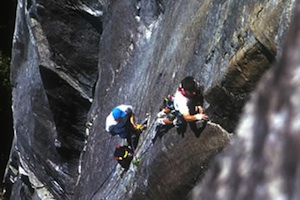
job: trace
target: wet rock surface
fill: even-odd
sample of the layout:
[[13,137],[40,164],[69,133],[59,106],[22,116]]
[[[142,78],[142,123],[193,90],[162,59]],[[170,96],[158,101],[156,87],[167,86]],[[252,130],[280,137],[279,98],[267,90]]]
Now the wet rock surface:
[[[31,4],[25,0],[18,3],[17,20],[13,46],[13,54],[11,78],[13,86],[13,112],[15,136],[5,180],[6,187],[5,198],[17,199],[24,195],[29,199],[170,199],[186,199],[194,186],[201,181],[212,159],[230,144],[241,115],[242,109],[257,83],[275,60],[277,55],[281,53],[283,40],[290,21],[294,1],[225,1],[187,1],[141,0],[139,1],[92,1],[88,3],[79,1],[37,1]],[[188,127],[184,137],[177,134],[173,128],[153,145],[151,141],[155,134],[155,116],[165,95],[174,93],[181,79],[188,75],[193,75],[205,88],[205,109],[211,120],[198,139]],[[138,164],[132,164],[124,176],[120,177],[121,169],[113,158],[114,147],[122,141],[117,137],[111,137],[104,129],[105,118],[113,107],[123,103],[133,105],[138,123],[150,112],[151,117],[148,129],[142,134],[136,157],[140,158]]]

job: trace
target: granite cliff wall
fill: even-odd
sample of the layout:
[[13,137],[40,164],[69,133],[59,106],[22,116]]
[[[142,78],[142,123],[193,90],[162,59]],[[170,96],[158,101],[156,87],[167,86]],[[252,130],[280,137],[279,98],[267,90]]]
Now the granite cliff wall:
[[300,2],[297,1],[295,8],[291,25],[279,60],[269,72],[263,77],[255,91],[251,96],[251,100],[247,104],[242,115],[242,119],[237,129],[237,135],[234,141],[224,154],[211,165],[210,172],[206,177],[202,184],[195,188],[190,199],[220,199],[224,200],[237,199],[299,199],[299,193],[299,112],[299,91],[299,67],[300,62],[299,55],[300,47],[299,43],[300,33],[300,25],[299,21],[300,13]]
[[[239,121],[242,109],[259,80],[281,53],[285,34],[289,26],[295,1],[236,1],[170,1],[166,0],[108,1],[36,1],[32,2],[19,0],[13,44],[13,54],[11,78],[13,87],[13,95],[14,141],[5,181],[6,187],[4,198],[18,199],[22,196],[33,199],[186,199],[194,186],[201,181],[211,160],[229,144]],[[154,121],[163,97],[174,92],[180,80],[188,75],[193,75],[205,88],[205,109],[211,121],[198,139],[189,128],[183,139],[172,129],[152,146],[151,141],[154,135]],[[141,121],[147,113],[151,114],[150,126],[140,139],[137,155],[141,160],[138,165],[132,165],[124,177],[120,178],[121,169],[112,158],[114,146],[120,143],[120,138],[109,136],[104,130],[105,118],[113,107],[123,103],[134,105],[137,121]]]

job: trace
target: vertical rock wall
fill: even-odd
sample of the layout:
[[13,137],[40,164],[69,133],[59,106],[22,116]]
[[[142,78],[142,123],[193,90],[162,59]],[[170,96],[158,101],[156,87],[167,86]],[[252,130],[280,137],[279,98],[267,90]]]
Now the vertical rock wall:
[[[135,108],[138,120],[147,112],[156,113],[163,97],[170,93],[174,92],[181,78],[187,75],[194,75],[206,88],[207,112],[213,121],[221,124],[223,128],[229,132],[233,131],[239,119],[239,115],[248,95],[255,87],[256,83],[275,60],[276,54],[280,50],[284,32],[287,29],[293,2],[284,3],[227,1],[200,2],[192,1],[187,2],[163,2],[162,12],[150,26],[138,23],[139,15],[123,15],[125,9],[132,10],[136,9],[130,4],[118,2],[111,6],[120,12],[112,12],[102,38],[108,33],[115,33],[117,37],[127,41],[114,53],[126,61],[121,62],[111,55],[100,57],[99,67],[100,71],[94,99],[90,112],[90,120],[92,124],[86,150],[84,154],[78,188],[85,188],[74,195],[80,198],[95,199],[99,198],[116,199],[187,199],[187,193],[202,176],[210,159],[229,143],[228,133],[220,128],[213,129],[216,125],[212,124],[197,140],[189,129],[185,138],[180,138],[173,129],[160,140],[156,145],[151,145],[151,139],[154,135],[154,129],[152,125],[145,134],[137,154],[144,155],[140,165],[131,167],[125,178],[119,179],[120,169],[116,168],[116,163],[111,159],[114,146],[120,142],[116,137],[112,137],[97,127],[104,127],[105,117],[115,105],[122,103],[132,104]],[[100,52],[111,49],[116,45],[114,41],[100,43]],[[126,27],[125,31],[121,25],[115,27],[111,25],[115,19],[119,19]],[[213,138],[216,133],[219,142],[211,142],[209,135]],[[265,32],[263,27],[270,27],[270,31]],[[93,174],[86,170],[93,168]],[[110,87],[103,88],[103,84]],[[94,183],[92,186],[86,183]]]
[[300,61],[299,56],[300,46],[299,42],[300,34],[300,25],[299,21],[300,11],[300,1],[296,2],[292,21],[279,62],[266,74],[252,95],[250,101],[246,106],[242,116],[242,120],[237,129],[237,138],[230,148],[211,166],[211,170],[203,183],[194,190],[192,199],[258,199],[299,199],[299,112],[299,81],[299,71]]
[[[281,48],[282,42],[289,23],[294,1],[211,1],[170,1],[166,0],[108,1],[93,1],[85,2],[73,1],[19,1],[18,6],[16,27],[13,44],[13,56],[11,77],[13,85],[13,104],[15,137],[5,181],[7,186],[5,195],[9,196],[12,188],[11,199],[17,199],[24,194],[27,198],[58,199],[141,199],[186,199],[188,193],[203,176],[211,159],[230,143],[231,133],[235,131],[242,108],[261,77],[271,66]],[[163,97],[174,92],[181,79],[188,75],[193,75],[205,88],[205,108],[212,121],[198,139],[188,127],[184,139],[172,129],[152,146],[151,141],[155,133],[154,121]],[[141,160],[138,166],[132,165],[124,178],[120,178],[120,168],[112,158],[113,148],[120,143],[119,137],[112,137],[104,131],[105,118],[113,107],[125,103],[134,106],[137,121],[141,121],[147,113],[151,114],[149,127],[140,140],[137,155]]]
[[97,76],[98,50],[99,40],[102,26],[100,18],[101,12],[100,5],[94,2],[93,6],[98,9],[94,12],[81,2],[70,2],[38,1],[34,2],[28,1],[19,1],[17,8],[16,26],[14,35],[13,44],[11,75],[11,80],[13,87],[13,99],[14,139],[10,161],[7,168],[5,182],[6,186],[4,198],[8,198],[12,194],[11,199],[18,199],[22,196],[28,196],[25,198],[34,198],[38,196],[42,198],[70,199],[74,192],[74,186],[76,182],[79,155],[82,151],[85,137],[84,133],[87,115],[92,99],[92,89]]

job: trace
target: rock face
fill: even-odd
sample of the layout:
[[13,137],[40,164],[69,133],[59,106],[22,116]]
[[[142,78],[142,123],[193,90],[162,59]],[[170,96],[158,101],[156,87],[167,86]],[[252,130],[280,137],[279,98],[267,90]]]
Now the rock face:
[[[236,0],[224,1],[172,1],[168,0],[108,1],[43,1],[37,0],[31,4],[27,1],[19,1],[13,45],[13,54],[11,78],[13,87],[13,113],[15,137],[6,174],[4,199],[19,199],[24,196],[29,199],[188,199],[188,194],[197,183],[201,181],[211,160],[229,144],[237,126],[243,106],[259,80],[280,54],[285,33],[289,26],[294,1],[240,1]],[[155,133],[155,116],[164,97],[174,92],[181,79],[188,75],[193,75],[205,88],[205,109],[211,120],[198,139],[189,128],[182,138],[172,129],[153,145],[151,141]],[[121,140],[117,137],[112,137],[104,131],[105,119],[113,107],[123,103],[133,105],[137,121],[141,121],[147,113],[151,114],[149,126],[141,137],[136,156],[140,161],[131,167],[124,176],[120,177],[121,170],[113,158],[113,149]]]
[[299,21],[300,13],[300,2],[298,1],[295,7],[295,12],[291,26],[286,40],[281,59],[271,71],[265,76],[252,96],[250,101],[245,108],[243,115],[243,119],[239,125],[236,140],[224,155],[212,165],[211,170],[205,181],[194,190],[193,194],[193,199],[220,199],[224,200],[228,199],[299,199],[299,144],[300,140],[299,131],[299,117],[300,111],[298,98],[300,94],[299,88],[300,82],[299,75],[300,57],[299,59],[300,46],[299,42],[300,34],[300,25]]

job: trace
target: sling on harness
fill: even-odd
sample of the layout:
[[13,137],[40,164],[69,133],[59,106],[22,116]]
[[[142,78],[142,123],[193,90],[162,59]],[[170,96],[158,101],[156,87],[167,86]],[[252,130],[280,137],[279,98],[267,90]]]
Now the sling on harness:
[[[156,143],[155,142],[158,137],[160,138],[169,130],[173,127],[175,126],[177,129],[177,130],[181,128],[181,127],[184,123],[185,122],[180,112],[176,110],[175,109],[174,104],[174,100],[172,95],[169,95],[163,99],[163,104],[160,109],[160,111],[157,116],[158,118],[156,122],[157,122],[156,128],[156,132],[155,136],[152,140],[153,143]],[[173,123],[167,124],[166,124],[162,121],[166,118]]]
[[118,162],[121,166],[123,168],[126,170],[128,170],[131,162],[133,158],[134,154],[134,152],[131,147],[126,145],[124,146],[123,146],[117,145],[114,152],[114,157]]
[[121,145],[116,146],[114,153],[114,157],[125,171],[127,171],[133,158],[135,149],[137,146],[140,135],[140,134],[148,127],[144,125],[147,125],[150,115],[146,115],[148,116],[139,124],[138,123],[134,131],[130,138],[131,143],[127,145],[119,146]]

